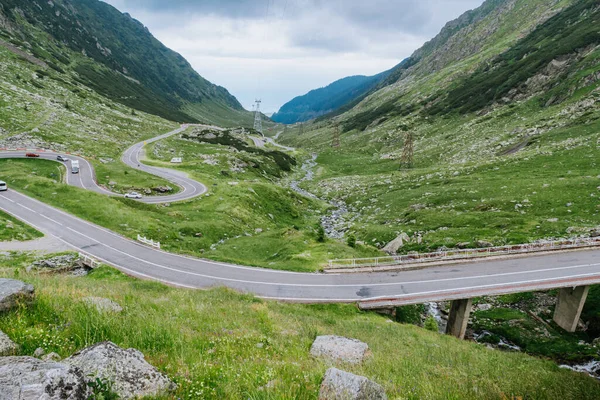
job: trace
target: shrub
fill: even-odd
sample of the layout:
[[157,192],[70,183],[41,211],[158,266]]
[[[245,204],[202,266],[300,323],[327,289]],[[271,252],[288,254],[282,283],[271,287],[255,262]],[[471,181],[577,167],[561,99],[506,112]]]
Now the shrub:
[[317,241],[321,243],[325,242],[325,231],[323,227],[319,224],[317,228]]
[[424,305],[410,305],[408,306],[396,307],[396,321],[400,323],[413,324],[421,324],[421,315],[425,310]]
[[439,332],[439,327],[437,322],[434,316],[433,315],[429,315],[426,319],[424,324],[424,328],[427,330],[434,332]]
[[352,233],[350,233],[347,238],[347,245],[350,247],[355,248],[356,246],[356,236]]

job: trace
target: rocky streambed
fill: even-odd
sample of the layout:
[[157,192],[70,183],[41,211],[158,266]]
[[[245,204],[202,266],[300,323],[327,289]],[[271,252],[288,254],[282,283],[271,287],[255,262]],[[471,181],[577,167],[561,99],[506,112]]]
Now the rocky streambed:
[[318,154],[312,154],[312,156],[302,164],[301,169],[305,174],[301,179],[292,181],[289,185],[291,189],[300,194],[307,197],[324,201],[332,206],[325,215],[321,216],[321,223],[327,236],[336,239],[343,239],[346,231],[350,228],[353,219],[345,202],[341,200],[331,199],[324,199],[307,190],[303,189],[300,185],[304,182],[314,181],[314,169],[317,165],[316,161]]

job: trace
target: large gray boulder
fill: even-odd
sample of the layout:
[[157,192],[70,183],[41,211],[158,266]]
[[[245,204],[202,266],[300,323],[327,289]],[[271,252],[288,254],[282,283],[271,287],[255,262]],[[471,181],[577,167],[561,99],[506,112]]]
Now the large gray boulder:
[[10,356],[14,355],[18,352],[19,346],[10,339],[4,332],[0,331],[0,356]]
[[53,362],[47,362],[31,357],[0,357],[0,400],[83,400],[88,398],[88,387],[85,381],[83,372],[75,367]]
[[341,361],[341,362],[357,364],[361,362],[366,356],[368,349],[368,345],[365,343],[355,339],[349,339],[344,337],[334,336],[318,336],[313,343],[310,350],[310,354],[315,357],[323,358],[335,362]]
[[319,392],[319,400],[388,400],[383,388],[378,384],[370,380],[365,377],[356,375],[334,368],[329,368],[326,373]]
[[403,232],[397,237],[386,245],[382,250],[386,253],[390,255],[396,255],[399,249],[403,247],[405,243],[409,243],[410,242],[410,238],[407,234]]
[[28,301],[34,298],[34,287],[21,281],[1,278],[0,281],[0,312],[6,311],[16,306],[18,301]]
[[154,367],[145,361],[143,354],[135,349],[123,349],[111,342],[102,342],[78,352],[62,362],[80,369],[84,372],[86,379],[94,380],[98,378],[111,384],[111,389],[123,399],[130,399],[147,396],[157,396],[167,391],[175,388],[175,384]]

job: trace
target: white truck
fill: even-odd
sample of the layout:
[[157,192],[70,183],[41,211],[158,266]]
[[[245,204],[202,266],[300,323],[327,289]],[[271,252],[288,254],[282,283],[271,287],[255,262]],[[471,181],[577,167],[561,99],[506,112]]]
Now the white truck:
[[79,165],[79,161],[77,160],[72,160],[71,163],[71,170],[72,174],[76,174],[79,173],[79,169],[80,169]]

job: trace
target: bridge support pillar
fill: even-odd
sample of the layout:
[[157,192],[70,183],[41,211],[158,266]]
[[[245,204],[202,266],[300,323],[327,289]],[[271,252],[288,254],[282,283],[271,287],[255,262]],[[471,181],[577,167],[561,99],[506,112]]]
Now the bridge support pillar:
[[560,289],[558,296],[553,319],[555,323],[568,332],[575,332],[589,291],[589,286],[578,286],[580,287],[568,288],[564,288]]
[[464,339],[469,318],[472,307],[472,299],[461,299],[452,301],[446,330],[446,334],[454,336],[460,339]]

